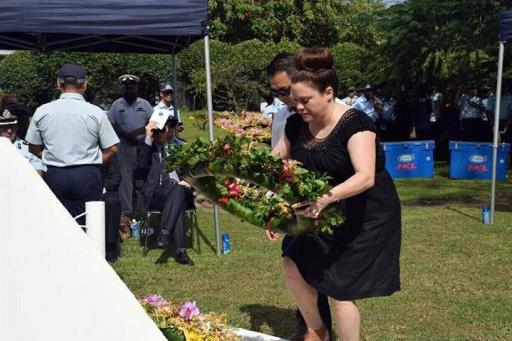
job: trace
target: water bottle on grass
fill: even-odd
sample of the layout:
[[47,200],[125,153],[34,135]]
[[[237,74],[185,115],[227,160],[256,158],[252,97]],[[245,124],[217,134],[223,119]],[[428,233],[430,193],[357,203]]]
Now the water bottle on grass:
[[231,253],[231,249],[230,236],[228,233],[224,233],[222,236],[222,242],[223,250],[223,254],[229,254]]

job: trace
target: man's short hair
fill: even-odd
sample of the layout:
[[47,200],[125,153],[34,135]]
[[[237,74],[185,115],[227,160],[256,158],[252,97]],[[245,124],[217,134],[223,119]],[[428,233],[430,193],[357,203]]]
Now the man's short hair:
[[267,67],[267,74],[270,78],[279,72],[286,72],[290,77],[296,70],[294,63],[294,54],[280,53],[274,57],[274,58]]

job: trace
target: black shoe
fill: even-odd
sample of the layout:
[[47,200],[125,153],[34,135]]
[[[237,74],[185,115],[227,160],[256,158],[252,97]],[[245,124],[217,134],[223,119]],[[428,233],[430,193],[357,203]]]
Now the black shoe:
[[189,257],[186,251],[185,250],[183,251],[177,251],[176,254],[176,262],[180,264],[193,266],[194,264],[193,260]]
[[162,249],[166,249],[169,244],[169,235],[168,231],[164,230],[162,230],[158,236],[157,238],[156,245],[157,247]]

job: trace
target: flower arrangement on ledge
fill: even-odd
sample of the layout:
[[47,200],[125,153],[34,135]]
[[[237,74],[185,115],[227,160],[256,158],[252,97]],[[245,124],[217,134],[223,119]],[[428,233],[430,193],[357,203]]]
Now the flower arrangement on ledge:
[[271,119],[261,118],[261,114],[257,112],[249,112],[245,111],[238,115],[232,112],[224,112],[218,113],[218,117],[214,120],[214,124],[221,128],[226,130],[238,136],[248,136],[253,140],[262,141],[270,141],[271,135]]
[[199,138],[193,142],[182,146],[171,145],[166,160],[168,171],[176,170],[201,193],[227,211],[256,226],[278,230],[293,235],[304,233],[323,233],[330,234],[343,223],[344,218],[337,208],[332,205],[323,210],[317,219],[312,219],[295,215],[291,205],[304,200],[315,200],[331,189],[327,176],[306,170],[297,161],[283,160],[273,155],[268,147],[256,143],[246,136],[228,135],[211,143],[205,139]]
[[213,313],[202,314],[197,306],[195,301],[188,301],[181,304],[172,304],[160,295],[152,294],[139,297],[139,301],[149,315],[161,330],[165,337],[171,341],[235,341],[240,339],[234,333],[229,330],[223,316],[219,316]]

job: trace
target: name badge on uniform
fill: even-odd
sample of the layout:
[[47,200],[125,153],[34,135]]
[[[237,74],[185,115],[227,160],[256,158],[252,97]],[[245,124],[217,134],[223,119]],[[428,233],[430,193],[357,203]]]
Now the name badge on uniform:
[[170,112],[167,110],[155,108],[150,118],[150,121],[152,121],[156,123],[158,129],[163,129],[164,126],[170,115]]

